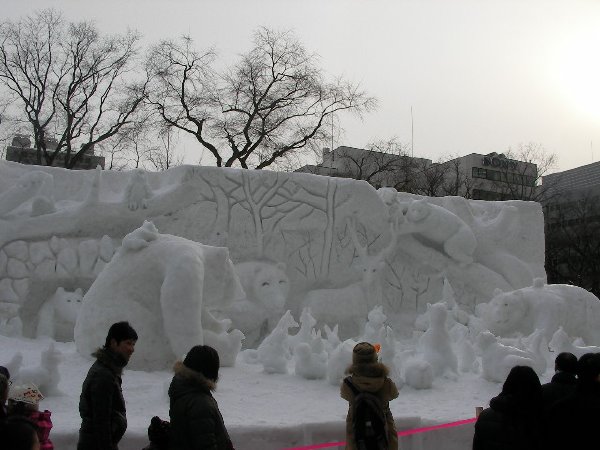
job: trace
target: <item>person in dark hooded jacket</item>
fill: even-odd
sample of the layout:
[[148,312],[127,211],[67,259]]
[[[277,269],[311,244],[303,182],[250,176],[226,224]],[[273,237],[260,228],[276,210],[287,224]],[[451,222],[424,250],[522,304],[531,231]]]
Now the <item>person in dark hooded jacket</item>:
[[80,415],[82,419],[77,450],[118,450],[118,444],[126,430],[127,424],[125,403],[121,388],[122,381],[121,377],[123,369],[127,364],[134,351],[134,347],[138,337],[134,329],[126,322],[117,322],[110,327],[104,346],[94,353],[96,360],[89,370],[83,383],[79,406]]
[[357,446],[353,429],[353,406],[355,395],[349,383],[359,392],[370,392],[378,398],[383,408],[383,415],[387,423],[387,449],[392,450],[398,450],[398,439],[394,419],[389,406],[389,402],[398,397],[399,393],[395,383],[387,376],[390,370],[382,363],[378,362],[377,349],[371,344],[364,341],[355,345],[352,357],[352,364],[346,371],[350,376],[341,385],[340,393],[341,397],[349,402],[349,408],[346,420],[346,450],[356,450]]
[[581,450],[594,450],[598,448],[598,426],[600,422],[600,353],[589,353],[581,356],[577,365],[577,386],[573,394],[555,403],[548,412],[545,418],[546,432],[545,431],[546,441],[545,449],[554,450],[576,449]]
[[574,354],[567,352],[562,352],[555,358],[555,373],[549,383],[542,385],[542,395],[544,407],[544,411],[547,413],[554,403],[567,397],[573,394],[576,388],[577,358]]
[[532,450],[541,449],[541,442],[540,421],[542,413],[542,393],[541,384],[538,376],[532,368],[524,366],[515,366],[511,370],[504,383],[501,393],[490,401],[490,407],[481,412],[475,425],[475,433],[473,441],[473,450]]
[[176,362],[174,369],[175,373],[168,391],[170,402],[171,444],[170,450],[234,450],[216,401],[211,393],[216,387],[220,363],[218,353],[214,348],[204,345],[199,345],[192,348],[187,354],[183,362]]

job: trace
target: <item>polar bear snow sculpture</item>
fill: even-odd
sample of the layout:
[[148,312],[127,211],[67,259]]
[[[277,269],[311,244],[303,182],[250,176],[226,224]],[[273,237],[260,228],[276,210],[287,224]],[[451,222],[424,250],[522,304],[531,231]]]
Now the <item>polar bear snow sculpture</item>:
[[435,245],[441,245],[445,253],[452,259],[460,263],[473,263],[473,254],[477,246],[477,241],[472,229],[460,218],[445,208],[429,203],[425,199],[411,201],[402,211],[403,216],[397,216],[404,221],[400,223],[399,234],[416,234]]
[[600,301],[594,295],[579,287],[567,285],[545,285],[542,279],[536,279],[533,286],[504,293],[499,292],[486,304],[482,304],[481,315],[484,325],[493,333],[499,336],[508,337],[515,335],[529,335],[536,329],[541,329],[548,342],[561,325],[566,333],[573,336],[581,336],[587,344],[600,345],[600,329],[597,324],[600,323]]
[[227,307],[219,308],[219,315],[231,319],[234,327],[239,329],[245,334],[244,346],[248,348],[255,348],[269,332],[273,330],[284,313],[287,299],[290,289],[290,283],[285,271],[285,263],[273,263],[269,261],[246,261],[235,265],[234,267],[246,296],[241,300]]
[[36,337],[46,336],[58,341],[68,342],[73,340],[73,331],[79,311],[81,307],[83,296],[80,287],[73,292],[66,291],[60,286],[53,296],[46,300],[40,309],[38,315],[38,323],[36,333]]
[[244,296],[226,248],[210,247],[180,237],[159,234],[152,222],[146,222],[123,239],[123,244],[86,293],[75,327],[75,341],[78,352],[86,356],[103,344],[110,324],[127,319],[136,330],[139,337],[129,366],[139,369],[155,369],[167,367],[177,358],[181,358],[191,347],[204,342],[203,330],[207,329],[219,334],[225,332],[230,321],[217,321],[210,312],[214,307],[234,302]]

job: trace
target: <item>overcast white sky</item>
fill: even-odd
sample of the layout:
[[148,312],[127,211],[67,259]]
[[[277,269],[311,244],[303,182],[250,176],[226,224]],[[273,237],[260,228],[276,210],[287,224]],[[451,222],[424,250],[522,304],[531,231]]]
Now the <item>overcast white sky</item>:
[[[319,53],[323,69],[332,76],[340,74],[359,83],[379,101],[379,108],[361,121],[341,118],[347,132],[334,145],[361,147],[371,141],[395,136],[409,144],[411,139],[411,105],[414,118],[414,154],[435,160],[442,155],[497,152],[530,141],[539,142],[549,151],[558,154],[559,169],[563,170],[600,160],[600,1],[596,0],[185,0],[0,0],[0,7],[4,18],[17,18],[34,10],[53,6],[73,20],[93,19],[103,32],[123,32],[129,27],[141,32],[148,43],[189,32],[200,48],[214,46],[225,59],[248,50],[253,30],[262,25],[280,29],[293,29],[309,50]],[[186,151],[191,152],[193,147],[186,143]]]

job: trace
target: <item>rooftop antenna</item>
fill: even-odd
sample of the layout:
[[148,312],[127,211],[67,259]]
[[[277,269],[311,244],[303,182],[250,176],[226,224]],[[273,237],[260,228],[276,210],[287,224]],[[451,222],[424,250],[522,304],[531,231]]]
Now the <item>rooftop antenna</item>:
[[411,104],[411,157],[414,157],[414,129],[413,112],[413,108]]
[[594,162],[593,147],[593,142],[591,139],[590,143],[590,147],[591,151],[592,162]]

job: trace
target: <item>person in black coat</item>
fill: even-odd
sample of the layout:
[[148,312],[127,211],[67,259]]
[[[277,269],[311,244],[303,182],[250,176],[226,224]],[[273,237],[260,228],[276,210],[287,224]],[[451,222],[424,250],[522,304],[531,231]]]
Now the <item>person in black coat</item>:
[[545,417],[546,427],[546,448],[552,450],[561,450],[570,449],[585,450],[598,449],[598,433],[597,429],[600,422],[600,353],[587,353],[580,358],[577,365],[577,385],[574,393],[567,397],[554,403]]
[[171,443],[170,450],[234,450],[216,401],[211,393],[216,387],[220,363],[218,353],[214,348],[204,345],[193,346],[182,362],[176,362],[174,369],[175,373],[168,391],[170,401]]
[[557,401],[572,395],[575,391],[577,379],[576,380],[577,366],[577,358],[574,354],[567,352],[563,352],[558,355],[555,360],[555,373],[549,383],[542,385],[542,395],[544,407],[544,411],[548,412],[551,406]]
[[490,401],[490,407],[481,412],[475,425],[475,432],[472,450],[535,450],[541,448],[540,422],[542,407],[542,393],[541,384],[537,375],[532,368],[524,366],[515,366],[511,370],[504,383],[501,393]]
[[134,351],[134,347],[138,337],[134,329],[126,322],[117,322],[110,327],[104,346],[96,351],[93,355],[96,359],[83,382],[79,405],[79,410],[82,421],[80,429],[77,450],[118,450],[118,444],[126,430],[127,424],[125,403],[121,388],[122,381],[121,377],[123,369],[127,364]]

